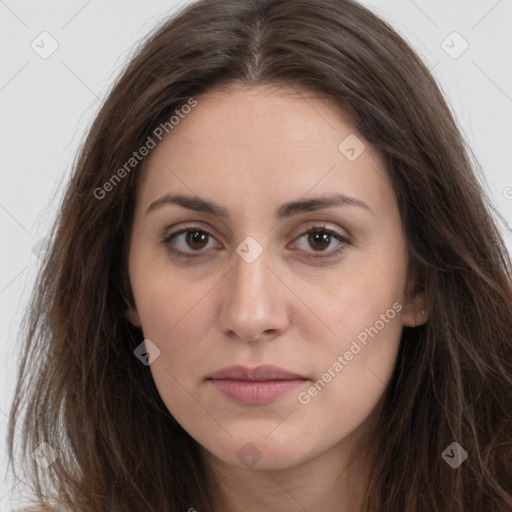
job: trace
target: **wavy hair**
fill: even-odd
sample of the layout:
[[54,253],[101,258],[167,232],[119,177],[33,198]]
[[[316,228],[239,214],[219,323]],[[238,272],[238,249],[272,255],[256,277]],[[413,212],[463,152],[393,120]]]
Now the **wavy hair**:
[[[142,331],[125,321],[124,312],[133,301],[127,270],[127,252],[133,216],[135,188],[142,160],[105,194],[97,193],[146,141],[148,136],[180,107],[213,87],[287,87],[324,96],[345,109],[354,127],[376,148],[384,162],[398,201],[417,289],[425,293],[430,311],[426,325],[404,329],[395,370],[386,392],[373,446],[373,464],[363,510],[370,512],[510,512],[512,508],[512,297],[511,264],[493,208],[486,196],[480,171],[434,78],[409,45],[384,21],[353,0],[201,0],[184,7],[154,30],[139,48],[116,81],[80,148],[58,217],[51,229],[50,244],[22,326],[23,352],[9,424],[9,463],[16,474],[17,457],[29,476],[37,510],[71,510],[75,512],[178,512],[193,507],[212,512],[212,487],[196,442],[181,428],[163,404],[147,368],[134,357],[134,350],[143,338]],[[29,454],[44,441],[60,453],[49,469],[42,469]],[[442,451],[456,440],[469,455],[461,466],[454,470],[441,458]]]

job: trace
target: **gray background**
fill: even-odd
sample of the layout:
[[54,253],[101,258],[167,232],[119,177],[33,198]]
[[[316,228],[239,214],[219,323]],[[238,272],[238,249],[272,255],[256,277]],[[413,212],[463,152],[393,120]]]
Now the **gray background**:
[[[159,21],[185,2],[154,0],[147,1],[93,0],[44,1],[0,0],[0,33],[2,52],[0,71],[0,136],[1,152],[0,223],[2,240],[0,258],[0,311],[3,328],[0,393],[0,510],[11,510],[18,502],[17,496],[23,495],[23,485],[15,486],[10,478],[5,478],[5,443],[7,416],[13,392],[19,356],[18,325],[40,263],[35,247],[45,236],[60,199],[78,147],[107,90],[136,45]],[[512,112],[511,30],[512,0],[371,0],[364,3],[389,21],[423,57],[441,86],[476,157],[482,166],[487,189],[496,209],[510,222],[512,218],[512,130],[510,120]],[[45,60],[30,45],[35,45],[40,53],[51,49],[51,44],[58,44],[57,50]],[[464,47],[464,41],[451,35],[456,30],[469,45],[465,52],[453,59]],[[507,237],[508,248],[512,248],[512,241]],[[45,30],[51,36],[39,36]]]

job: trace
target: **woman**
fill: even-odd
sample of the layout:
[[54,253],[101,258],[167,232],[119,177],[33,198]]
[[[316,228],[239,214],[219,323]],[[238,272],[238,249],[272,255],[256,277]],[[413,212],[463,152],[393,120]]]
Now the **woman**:
[[186,7],[151,36],[122,74],[92,126],[68,188],[30,311],[24,356],[10,422],[10,451],[14,461],[17,432],[21,432],[40,510],[107,511],[374,511],[510,511],[512,507],[512,296],[510,260],[451,113],[430,73],[409,47],[385,22],[351,0],[203,0]]

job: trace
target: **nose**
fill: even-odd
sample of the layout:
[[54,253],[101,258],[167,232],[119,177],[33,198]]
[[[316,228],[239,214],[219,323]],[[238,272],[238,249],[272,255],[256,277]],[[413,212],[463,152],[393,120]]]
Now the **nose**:
[[223,301],[220,318],[221,328],[226,336],[246,341],[252,341],[276,337],[287,329],[289,322],[288,308],[289,294],[283,284],[269,268],[265,250],[252,264],[247,262],[237,254],[234,255],[234,266],[223,281]]

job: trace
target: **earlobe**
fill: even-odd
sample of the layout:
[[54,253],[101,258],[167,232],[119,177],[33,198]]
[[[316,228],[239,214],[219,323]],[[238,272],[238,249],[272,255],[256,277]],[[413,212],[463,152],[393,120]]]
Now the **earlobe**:
[[419,293],[409,298],[405,305],[402,320],[403,325],[409,327],[416,327],[425,323],[428,319],[429,310],[426,304],[424,293]]
[[125,317],[130,323],[136,327],[141,327],[141,323],[140,318],[136,310],[132,308],[128,308],[125,312]]

